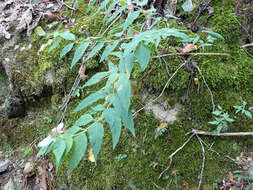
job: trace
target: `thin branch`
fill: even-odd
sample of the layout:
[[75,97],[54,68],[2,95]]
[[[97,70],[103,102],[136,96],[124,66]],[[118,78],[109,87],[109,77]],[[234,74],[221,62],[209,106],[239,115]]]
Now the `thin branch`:
[[121,17],[122,13],[120,13],[120,15],[110,24],[102,34],[103,37],[104,35],[115,22]]
[[200,56],[231,56],[230,54],[226,53],[205,53],[201,52],[199,53],[186,53],[188,54],[184,53],[172,53],[159,55],[157,56],[153,56],[152,59],[163,57],[171,56],[184,55]]
[[200,74],[204,82],[204,83],[208,90],[210,95],[213,109],[212,108],[213,113],[215,111],[215,107],[214,100],[212,92],[207,83],[201,71],[197,65],[198,72],[200,73]]
[[253,46],[253,43],[249,43],[251,44],[246,44],[240,47],[240,48],[244,48]]
[[158,178],[159,180],[163,174],[169,169],[172,162],[172,160],[173,156],[187,145],[192,138],[194,136],[195,136],[194,132],[183,144],[182,146],[181,146],[169,156],[170,162],[166,169],[161,172]]
[[197,190],[200,190],[202,182],[204,170],[205,164],[205,149],[201,139],[197,134],[196,136],[198,139],[202,149],[202,163],[200,177],[199,181],[198,188]]
[[152,100],[147,104],[140,109],[136,111],[133,115],[133,117],[137,115],[136,114],[143,110],[144,108],[156,101],[162,96],[165,90],[170,82],[174,77],[179,70],[187,63],[185,62],[181,64],[169,79],[166,83],[162,91],[159,96]]
[[199,135],[215,136],[253,136],[253,132],[239,132],[223,133],[218,133],[205,131],[197,130],[193,129],[191,132],[192,134]]

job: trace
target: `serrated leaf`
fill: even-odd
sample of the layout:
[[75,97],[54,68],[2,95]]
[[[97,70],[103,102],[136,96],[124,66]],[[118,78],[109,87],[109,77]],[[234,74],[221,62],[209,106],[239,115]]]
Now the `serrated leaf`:
[[97,161],[97,157],[101,147],[102,141],[102,139],[104,135],[104,129],[102,124],[98,122],[96,122],[90,126],[88,130],[89,138],[90,142],[93,152],[95,158],[95,162]]
[[101,42],[99,43],[95,46],[87,57],[85,61],[87,61],[95,55],[99,50],[103,48],[104,44],[104,42]]
[[183,10],[187,12],[191,12],[194,8],[193,3],[192,5],[192,0],[186,0],[183,4],[182,6]]
[[71,50],[73,47],[74,43],[69,43],[69,44],[65,46],[62,50],[60,54],[60,58],[61,58],[66,55],[70,50],[71,52]]
[[246,116],[252,119],[252,115],[251,112],[246,110],[245,113]]
[[64,39],[74,41],[75,39],[75,35],[71,33],[68,31],[61,33],[58,35],[60,36]]
[[140,43],[135,52],[135,55],[140,65],[141,69],[142,72],[147,66],[149,62],[150,58],[150,50],[147,46],[142,43]]
[[86,11],[86,15],[88,13],[95,4],[97,1],[98,0],[92,0]]
[[109,124],[110,130],[112,134],[113,145],[113,149],[115,148],[119,140],[121,132],[121,121],[120,117],[117,113],[113,108],[110,108],[103,111],[103,116],[108,124]]
[[108,61],[108,63],[109,71],[116,72],[118,72],[118,67],[114,65],[111,61]]
[[107,95],[101,90],[100,90],[96,92],[91,94],[83,100],[79,104],[75,109],[73,112],[74,113],[75,113],[81,110],[97,101],[105,97]]
[[127,8],[126,4],[125,6],[122,6],[121,8],[114,12],[112,16],[108,19],[106,23],[108,23],[115,19],[117,16]]
[[96,16],[99,12],[102,12],[100,11],[106,7],[106,5],[111,1],[109,0],[104,0],[101,4],[99,8],[92,16]]
[[88,47],[89,46],[89,42],[84,43],[80,44],[80,45],[76,50],[74,54],[74,55],[71,66],[70,68],[72,69],[75,64],[81,59],[84,53]]
[[119,40],[117,40],[112,44],[114,45],[108,45],[105,49],[101,57],[100,62],[101,62],[115,49],[119,43]]
[[73,126],[67,130],[63,135],[63,136],[67,135],[65,136],[70,136],[75,134],[81,130],[83,129],[77,126]]
[[63,139],[59,139],[54,143],[53,152],[56,158],[56,171],[58,171],[59,166],[63,155],[66,147],[65,143]]
[[143,0],[140,2],[141,1],[136,1],[136,4],[139,6],[145,6],[148,2],[148,0]]
[[121,57],[119,65],[120,73],[126,73],[128,77],[129,75],[130,77],[130,75],[132,71],[135,59],[135,57],[133,53],[131,53],[127,55]]
[[140,11],[135,11],[131,13],[127,18],[123,25],[123,32],[125,32],[128,27],[137,19],[140,14]]
[[111,4],[107,10],[104,17],[103,21],[103,25],[104,23],[107,19],[109,14],[110,14],[116,5],[119,1],[113,1],[113,3],[111,3]]
[[93,85],[99,82],[105,78],[109,75],[109,72],[101,72],[97,73],[94,75],[84,84],[82,88]]
[[73,140],[71,136],[66,136],[65,135],[64,140],[66,146],[65,151],[63,155],[63,158],[69,153],[71,149],[73,144]]
[[201,31],[205,33],[206,33],[212,36],[213,37],[218,38],[224,40],[225,40],[223,36],[215,32],[206,30]]
[[48,146],[44,146],[43,148],[42,146],[36,156],[39,157],[45,154],[48,148]]
[[62,40],[62,38],[59,38],[59,39],[54,42],[54,43],[49,49],[48,53],[49,53],[59,45]]
[[69,165],[70,169],[70,172],[72,172],[78,165],[84,155],[86,151],[87,145],[87,138],[85,134],[86,133],[83,133],[79,135],[74,139],[73,144],[72,152],[71,152]]
[[79,126],[77,127],[81,126],[84,126],[91,122],[92,120],[93,122],[93,117],[89,114],[86,114],[82,115],[79,119],[75,121],[74,126]]

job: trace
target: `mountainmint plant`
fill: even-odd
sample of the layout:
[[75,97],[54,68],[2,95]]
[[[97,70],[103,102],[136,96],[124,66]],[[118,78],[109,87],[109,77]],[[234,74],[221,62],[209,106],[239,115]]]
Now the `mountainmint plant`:
[[[60,58],[65,57],[75,46],[76,48],[70,67],[71,68],[75,67],[78,62],[82,59],[86,62],[95,56],[99,51],[103,52],[100,59],[100,63],[106,60],[108,67],[108,71],[97,73],[93,76],[80,88],[84,88],[95,85],[103,80],[107,80],[105,86],[95,92],[91,93],[88,97],[84,98],[74,110],[73,113],[82,112],[83,114],[79,119],[75,121],[72,127],[64,131],[64,124],[60,123],[57,127],[52,130],[48,137],[41,141],[38,145],[40,149],[38,156],[45,154],[52,151],[56,158],[56,170],[58,170],[60,164],[65,157],[69,154],[69,167],[71,172],[76,168],[84,155],[89,142],[96,162],[100,151],[104,133],[104,127],[109,126],[112,135],[113,149],[116,147],[120,137],[122,126],[126,127],[132,134],[135,138],[135,132],[133,118],[130,108],[131,84],[130,79],[131,73],[137,61],[142,71],[144,71],[150,61],[152,55],[157,54],[160,41],[169,38],[178,38],[185,43],[195,43],[200,42],[200,46],[205,47],[204,41],[200,40],[199,36],[191,38],[187,35],[187,31],[183,31],[175,28],[171,28],[168,24],[163,28],[156,28],[158,24],[166,18],[155,17],[152,26],[148,26],[146,31],[141,31],[134,35],[129,35],[131,28],[129,28],[136,20],[144,17],[151,17],[155,13],[151,11],[147,14],[142,8],[148,1],[138,2],[136,8],[133,12],[129,13],[125,21],[108,32],[111,37],[109,41],[104,34],[99,36],[89,37],[80,41],[69,31],[54,34],[55,41],[48,51],[50,53],[64,41],[69,43],[60,51]],[[108,27],[104,33],[112,26],[117,23],[117,17],[127,11],[128,7],[125,1],[112,1],[106,0],[101,3],[99,9],[91,16],[94,16],[105,9],[103,24]],[[218,119],[216,124],[219,124],[219,131],[224,128],[227,122],[231,122],[225,113],[219,113],[215,112]],[[95,4],[97,0],[93,0],[86,12],[88,13]],[[109,18],[108,16],[117,5],[119,7]],[[110,56],[117,56],[117,61],[110,60]],[[209,35],[220,37],[214,32]],[[83,113],[83,110],[88,107],[87,111]],[[85,53],[89,55],[84,57]]]

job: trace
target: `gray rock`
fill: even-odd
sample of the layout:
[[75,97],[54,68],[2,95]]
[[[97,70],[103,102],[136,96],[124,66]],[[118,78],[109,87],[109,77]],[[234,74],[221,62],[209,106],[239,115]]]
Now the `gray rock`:
[[8,168],[9,164],[10,166],[10,162],[8,159],[4,161],[0,161],[0,173],[5,172]]

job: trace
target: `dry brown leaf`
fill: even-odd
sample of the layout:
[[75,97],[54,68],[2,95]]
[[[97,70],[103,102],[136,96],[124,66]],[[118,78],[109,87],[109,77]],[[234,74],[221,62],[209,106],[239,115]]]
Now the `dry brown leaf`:
[[157,131],[159,131],[164,128],[168,126],[168,123],[162,123],[157,127]]
[[95,162],[95,158],[92,150],[91,148],[89,151],[89,156],[88,157],[89,161],[94,162]]
[[53,22],[54,21],[58,18],[59,14],[60,13],[54,12],[50,11],[52,10],[47,10],[44,14],[44,15],[47,21],[48,19],[49,22]]
[[229,171],[227,176],[228,176],[229,181],[232,182],[233,182],[233,173],[230,171]]
[[47,190],[47,171],[43,168],[40,166],[37,168],[39,176],[38,177],[36,181],[39,181],[39,186],[40,190]]
[[85,74],[86,70],[86,64],[82,64],[79,70],[79,75],[82,80],[86,80],[88,77],[89,76]]
[[85,25],[82,25],[81,28],[85,30],[88,30],[89,26]]
[[176,48],[179,52],[183,54],[187,54],[197,49],[197,45],[190,44],[186,43],[188,44],[185,44],[183,48],[179,47]]

